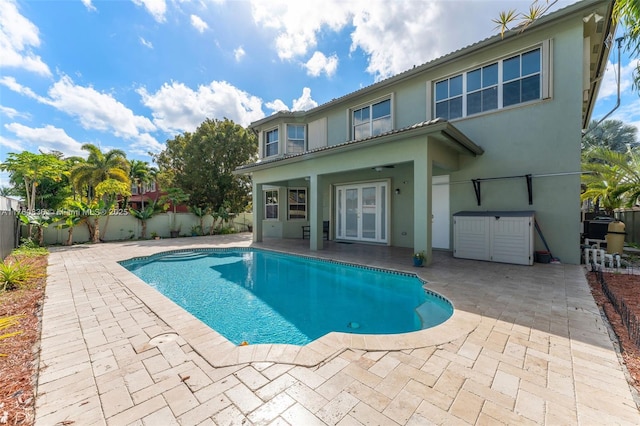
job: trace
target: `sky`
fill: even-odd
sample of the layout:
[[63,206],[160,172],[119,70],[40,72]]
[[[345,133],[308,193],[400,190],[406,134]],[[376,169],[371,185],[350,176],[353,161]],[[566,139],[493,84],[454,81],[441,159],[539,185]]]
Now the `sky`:
[[[104,151],[116,148],[124,150],[128,158],[152,162],[149,153],[161,152],[166,141],[186,131],[194,131],[206,118],[229,119],[243,126],[281,110],[307,110],[498,33],[492,20],[500,11],[528,6],[525,1],[463,0],[112,0],[50,0],[28,1],[0,0],[0,163],[10,152],[59,150],[66,155],[87,155],[80,147],[86,143],[96,144]],[[631,72],[636,61],[623,54],[621,63],[622,99],[620,107],[609,117],[640,128],[640,97],[631,88]],[[596,120],[610,111],[616,102],[616,54],[611,56],[593,116]],[[0,172],[0,186],[8,186],[8,174]],[[557,2],[554,9],[574,3],[569,0]]]

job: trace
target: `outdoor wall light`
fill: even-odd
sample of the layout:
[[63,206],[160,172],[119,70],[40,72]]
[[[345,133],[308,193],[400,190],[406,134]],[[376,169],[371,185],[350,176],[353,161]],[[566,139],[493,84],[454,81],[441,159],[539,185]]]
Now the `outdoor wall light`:
[[395,190],[395,194],[399,195],[400,193],[400,188],[396,188]]

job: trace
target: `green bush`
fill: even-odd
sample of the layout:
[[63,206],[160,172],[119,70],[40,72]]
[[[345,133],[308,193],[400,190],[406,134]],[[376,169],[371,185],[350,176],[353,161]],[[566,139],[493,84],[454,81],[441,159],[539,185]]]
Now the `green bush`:
[[13,250],[12,253],[14,255],[33,256],[37,256],[44,255],[48,254],[48,250],[44,247],[40,247],[36,242],[29,238],[23,238],[19,247]]
[[233,234],[237,232],[236,231],[235,228],[231,227],[223,227],[220,231],[219,233],[223,235]]
[[31,269],[29,265],[25,265],[17,261],[12,262],[8,261],[2,261],[0,264],[0,292],[13,290],[20,287],[30,276]]

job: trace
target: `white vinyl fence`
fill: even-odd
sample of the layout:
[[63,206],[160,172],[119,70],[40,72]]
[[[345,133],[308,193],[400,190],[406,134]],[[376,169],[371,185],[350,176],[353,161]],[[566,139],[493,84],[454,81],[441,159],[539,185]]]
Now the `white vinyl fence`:
[[[105,241],[112,241],[133,240],[141,238],[142,228],[142,222],[129,214],[102,216],[99,221],[100,240]],[[147,221],[146,238],[150,239],[153,232],[162,238],[169,238],[172,226],[173,212],[159,213]],[[175,219],[176,228],[179,229],[179,236],[191,236],[200,224],[200,218],[190,213],[177,213]],[[51,245],[64,244],[68,238],[68,228],[59,228],[50,224],[45,230],[44,235],[45,245]],[[226,228],[232,228],[237,232],[244,232],[249,230],[252,225],[252,213],[240,213],[232,216],[230,220],[222,225]],[[89,241],[89,233],[86,224],[82,224],[73,228],[73,243],[81,243]],[[212,216],[206,216],[204,220],[204,229],[205,235],[209,233],[213,220]],[[27,232],[23,229],[23,235]],[[219,219],[215,225],[218,226]]]

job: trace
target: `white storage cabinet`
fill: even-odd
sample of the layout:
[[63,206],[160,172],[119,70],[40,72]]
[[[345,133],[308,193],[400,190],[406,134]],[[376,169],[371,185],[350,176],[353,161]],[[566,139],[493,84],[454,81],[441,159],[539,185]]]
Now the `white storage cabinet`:
[[487,211],[481,212],[463,211],[454,214],[454,257],[497,262],[527,265],[532,265],[534,258],[534,211]]

